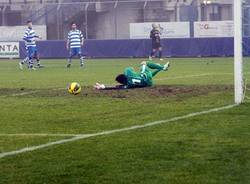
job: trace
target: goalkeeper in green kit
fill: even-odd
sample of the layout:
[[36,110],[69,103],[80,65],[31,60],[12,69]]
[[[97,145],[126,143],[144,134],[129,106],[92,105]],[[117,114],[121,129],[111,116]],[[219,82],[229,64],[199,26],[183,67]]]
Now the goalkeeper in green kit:
[[97,83],[95,84],[94,88],[98,90],[106,90],[121,89],[140,88],[145,87],[149,87],[153,85],[153,77],[161,71],[166,71],[170,68],[170,64],[169,62],[164,65],[163,65],[149,61],[143,61],[140,68],[140,72],[133,71],[135,70],[134,69],[130,67],[126,68],[123,74],[119,74],[116,78],[115,80],[119,83],[119,85],[113,86],[107,86],[103,84]]

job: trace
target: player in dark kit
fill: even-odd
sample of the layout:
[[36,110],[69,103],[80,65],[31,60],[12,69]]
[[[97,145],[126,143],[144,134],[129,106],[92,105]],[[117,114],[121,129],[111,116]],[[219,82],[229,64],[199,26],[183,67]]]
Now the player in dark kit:
[[161,36],[160,28],[161,30],[160,25],[154,24],[152,24],[152,28],[153,28],[150,33],[150,37],[152,40],[152,50],[151,54],[149,58],[150,60],[154,57],[155,57],[157,51],[159,52],[159,56],[160,60],[164,60],[162,58],[162,50],[161,41],[160,34]]
[[169,70],[170,65],[168,61],[165,65],[158,64],[150,61],[143,61],[141,64],[140,71],[136,72],[133,68],[129,67],[125,69],[123,74],[119,74],[115,80],[121,85],[111,86],[107,86],[103,84],[96,83],[94,87],[95,89],[99,90],[103,90],[122,89],[127,89],[136,88],[149,87],[153,85],[153,77],[161,71],[165,71]]

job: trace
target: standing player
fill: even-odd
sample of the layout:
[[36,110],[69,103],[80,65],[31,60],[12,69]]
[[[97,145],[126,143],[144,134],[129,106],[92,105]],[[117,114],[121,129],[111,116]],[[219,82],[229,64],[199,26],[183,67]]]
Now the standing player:
[[161,41],[160,36],[161,35],[160,28],[161,30],[160,25],[158,25],[154,23],[153,25],[152,23],[152,28],[153,28],[150,33],[150,37],[152,40],[152,51],[150,56],[149,59],[152,60],[152,57],[155,57],[157,51],[159,52],[159,56],[160,60],[164,60],[162,58],[162,47],[160,41]]
[[83,67],[84,63],[84,62],[82,54],[81,49],[83,45],[84,41],[83,35],[81,31],[77,29],[77,27],[76,23],[73,22],[71,25],[71,30],[68,34],[67,44],[66,45],[67,50],[69,50],[69,56],[68,61],[67,68],[70,68],[72,62],[72,58],[77,55],[80,59],[80,66]]
[[22,61],[19,63],[20,69],[23,69],[23,64],[26,62],[28,62],[28,66],[30,70],[31,69],[35,70],[34,66],[34,59],[36,59],[38,67],[41,67],[40,62],[38,54],[37,46],[36,45],[36,41],[41,38],[40,37],[36,35],[35,30],[34,32],[32,22],[33,21],[29,20],[27,22],[27,27],[28,27],[26,31],[25,32],[23,39],[25,42],[26,49],[27,53],[27,58],[26,58]]
[[134,69],[130,67],[126,68],[123,74],[119,74],[116,78],[115,80],[122,85],[110,86],[106,86],[103,84],[96,83],[94,87],[95,89],[100,90],[120,89],[140,88],[144,87],[148,87],[153,85],[153,77],[158,73],[161,71],[166,71],[170,68],[170,63],[168,62],[164,65],[158,64],[148,61],[149,62],[143,61],[140,68],[140,72],[138,72],[134,71]]
[[[26,64],[27,64],[29,68],[29,53],[27,47],[28,46],[25,46],[26,50],[26,56],[19,64],[20,69],[22,70],[23,69],[23,65]],[[36,50],[34,57],[32,58],[36,60],[36,62],[37,66],[35,67],[40,68],[44,68],[44,65],[41,65],[40,60],[40,58],[38,53]]]

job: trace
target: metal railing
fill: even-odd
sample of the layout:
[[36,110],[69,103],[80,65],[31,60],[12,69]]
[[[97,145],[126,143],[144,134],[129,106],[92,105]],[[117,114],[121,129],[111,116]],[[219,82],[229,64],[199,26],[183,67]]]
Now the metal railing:
[[31,19],[35,25],[47,25],[47,39],[65,39],[66,35],[70,28],[70,23],[74,21],[84,33],[85,38],[92,39],[124,39],[129,38],[129,24],[139,22],[180,22],[184,21],[191,22],[197,21],[232,20],[233,16],[232,3],[224,4],[214,3],[208,4],[204,4],[204,1],[196,0],[177,1],[157,0],[109,0],[105,1],[95,0],[89,0],[85,2],[71,2],[63,0],[55,0],[47,1],[43,0],[35,1],[38,3],[28,3],[31,1],[24,1],[27,3],[16,3],[12,0],[12,4],[6,3],[0,3],[0,8],[1,12],[0,17],[0,25],[4,26],[25,25],[26,20]]

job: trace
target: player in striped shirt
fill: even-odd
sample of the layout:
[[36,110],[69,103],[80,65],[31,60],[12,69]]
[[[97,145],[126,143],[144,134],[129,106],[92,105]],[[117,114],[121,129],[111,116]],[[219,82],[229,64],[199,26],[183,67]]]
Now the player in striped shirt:
[[36,59],[38,63],[38,68],[40,65],[39,59],[38,52],[36,44],[36,40],[41,39],[39,36],[38,37],[32,27],[32,21],[28,20],[27,23],[28,28],[27,29],[25,32],[23,39],[25,42],[25,44],[27,52],[27,58],[23,60],[23,61],[19,63],[21,69],[23,68],[22,66],[25,62],[25,60],[29,60],[28,61],[29,68],[35,70],[34,66],[33,65],[33,60]]
[[[26,52],[26,56],[20,63],[19,61],[19,66],[21,70],[23,70],[23,66],[25,63],[28,67],[29,69],[29,54],[28,49],[25,45]],[[36,66],[37,64],[36,68],[44,68],[44,65],[41,65],[40,60],[40,58],[38,52],[36,52],[35,56],[32,58],[36,60]]]
[[81,31],[77,29],[77,27],[76,23],[73,22],[71,25],[71,30],[68,34],[67,44],[66,45],[67,50],[69,50],[69,56],[68,61],[67,68],[70,68],[72,60],[73,57],[77,55],[80,59],[80,66],[83,67],[84,63],[83,56],[81,51],[82,45],[83,47],[84,40],[83,35]]

